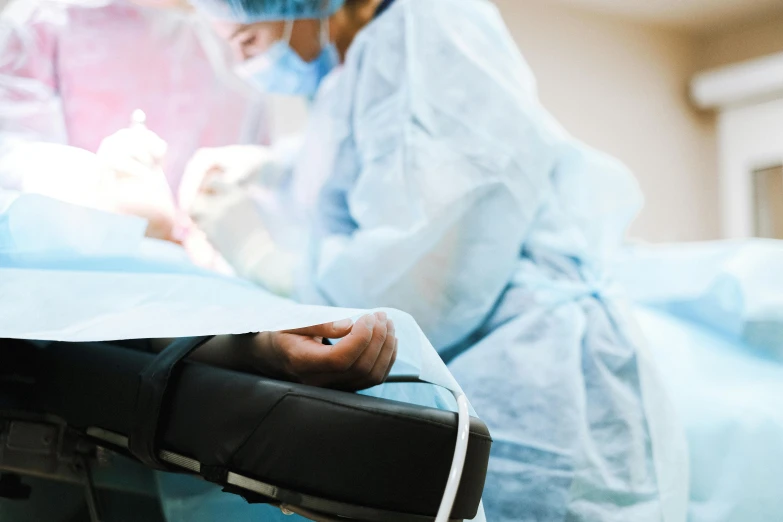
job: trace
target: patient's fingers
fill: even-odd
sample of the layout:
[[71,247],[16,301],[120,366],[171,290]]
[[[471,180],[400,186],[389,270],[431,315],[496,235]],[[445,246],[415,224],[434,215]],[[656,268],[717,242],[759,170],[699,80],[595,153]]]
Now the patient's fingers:
[[[389,337],[389,322],[385,313],[376,311],[375,315],[377,322],[370,344],[364,352],[347,373],[346,378],[358,388],[366,388],[380,383],[385,373],[385,365],[393,348],[393,337]],[[378,369],[379,362],[383,369]]]
[[289,333],[314,337],[322,337],[334,339],[344,337],[350,333],[354,322],[350,319],[344,319],[339,321],[292,330],[287,331],[284,333]]
[[[289,331],[268,334],[274,341],[275,348],[263,358],[279,368],[281,373],[296,381],[311,385],[350,390],[367,388],[382,383],[395,360],[397,343],[394,333],[394,325],[382,311],[359,318],[354,325],[348,320]],[[322,337],[342,339],[334,345],[321,344]]]
[[[382,383],[387,375],[396,358],[396,351],[397,341],[394,335],[394,327],[392,322],[387,320],[385,314],[375,314],[378,323],[374,329],[372,341],[360,358],[349,371],[336,374],[319,375],[312,384],[322,386],[353,391],[372,387]],[[368,361],[374,361],[372,367],[368,369]]]
[[361,318],[354,324],[349,333],[333,346],[327,346],[328,350],[319,351],[318,356],[314,361],[318,364],[317,372],[334,372],[340,374],[345,374],[345,380],[353,379],[357,370],[353,367],[370,350],[370,358],[380,335],[385,336],[385,320],[382,324],[376,315],[371,314]]
[[[369,388],[383,383],[390,367],[396,357],[396,340],[393,330],[393,323],[387,320],[386,327],[386,334],[381,345],[377,347],[377,356],[372,367],[368,370],[349,372],[346,376],[349,380],[340,385],[340,388],[354,390]],[[373,343],[380,340],[380,336],[374,339]]]
[[[396,361],[398,345],[398,340],[396,337],[396,331],[393,322],[389,321],[390,326],[389,328],[388,337],[392,345],[389,354],[389,358],[385,362],[386,367],[381,379],[382,382],[385,382],[389,375],[393,366]],[[383,365],[383,358],[379,358],[379,364]]]
[[317,376],[323,374],[330,374],[341,375],[347,373],[371,343],[377,319],[371,314],[360,319],[353,326],[348,334],[335,345],[322,345],[318,335],[314,341],[312,335],[325,333],[316,327],[282,333],[279,337],[281,344],[280,355],[283,359],[286,372],[303,381],[308,376]]

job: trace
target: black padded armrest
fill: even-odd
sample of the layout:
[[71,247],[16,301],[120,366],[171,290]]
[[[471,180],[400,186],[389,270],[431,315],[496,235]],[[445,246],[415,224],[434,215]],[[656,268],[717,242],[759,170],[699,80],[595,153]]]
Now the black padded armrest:
[[168,469],[159,458],[158,435],[162,412],[167,402],[167,391],[174,387],[178,366],[194,351],[211,339],[211,337],[177,339],[173,342],[151,360],[139,375],[138,393],[134,410],[134,427],[129,436],[128,447],[133,456],[149,467],[156,469]]
[[[457,420],[455,413],[353,394],[289,383],[185,361],[166,396],[157,430],[160,449],[187,458],[184,466],[218,484],[250,489],[274,503],[288,503],[339,515],[346,505],[368,509],[365,519],[356,508],[351,514],[366,520],[403,520],[402,514],[434,518],[447,480],[455,445]],[[0,396],[13,396],[15,407],[55,415],[87,434],[105,433],[118,435],[117,446],[134,432],[140,373],[156,356],[106,343],[55,343],[38,350],[25,341],[0,340],[0,377],[14,373],[27,379],[0,379]],[[463,476],[451,518],[468,520],[476,515],[483,488],[491,443],[489,432],[481,421],[472,417],[470,438]],[[376,509],[389,514],[376,517]]]

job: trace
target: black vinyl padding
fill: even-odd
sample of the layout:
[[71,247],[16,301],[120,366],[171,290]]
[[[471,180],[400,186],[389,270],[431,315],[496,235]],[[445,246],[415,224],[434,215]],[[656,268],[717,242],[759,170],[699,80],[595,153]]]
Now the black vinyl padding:
[[[456,439],[457,414],[354,394],[284,382],[185,361],[168,393],[158,428],[159,447],[197,460],[208,469],[223,469],[306,495],[370,508],[435,517],[451,466]],[[0,340],[0,407],[57,415],[78,431],[94,426],[126,436],[133,432],[140,374],[155,355],[109,343],[54,343],[40,349],[25,341]],[[471,432],[463,475],[451,518],[470,519],[476,515],[484,484],[491,443],[489,432],[481,421],[471,417]]]
[[152,359],[139,375],[139,385],[133,424],[133,431],[129,433],[128,448],[134,457],[150,468],[165,470],[167,467],[159,457],[158,450],[158,435],[160,428],[161,415],[168,402],[168,389],[174,385],[183,361],[193,352],[209,341],[212,337],[178,338]]

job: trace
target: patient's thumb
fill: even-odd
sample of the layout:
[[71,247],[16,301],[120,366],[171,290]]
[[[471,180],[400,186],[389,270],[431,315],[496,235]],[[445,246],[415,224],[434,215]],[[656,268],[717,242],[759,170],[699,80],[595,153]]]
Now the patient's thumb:
[[343,319],[343,320],[287,331],[289,333],[314,337],[335,338],[342,338],[350,333],[354,322],[350,319]]

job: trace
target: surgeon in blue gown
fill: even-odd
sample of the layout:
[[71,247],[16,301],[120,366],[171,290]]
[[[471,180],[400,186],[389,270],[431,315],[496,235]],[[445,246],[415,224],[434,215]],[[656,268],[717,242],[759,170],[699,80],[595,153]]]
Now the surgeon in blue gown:
[[[305,252],[287,252],[246,195],[218,179],[208,180],[191,214],[239,273],[264,285],[291,280],[287,294],[302,301],[349,307],[395,307],[412,314],[445,360],[495,439],[484,497],[488,521],[684,522],[686,516],[688,473],[684,436],[635,328],[603,267],[642,203],[636,182],[620,163],[574,140],[539,104],[533,75],[513,42],[496,8],[486,0],[194,0],[245,60],[241,71],[257,86],[310,98],[319,106],[319,132],[300,153],[306,158],[318,157],[317,172],[293,174],[323,180],[315,208],[298,210],[310,214],[309,247]],[[329,93],[317,90],[329,73]]]

